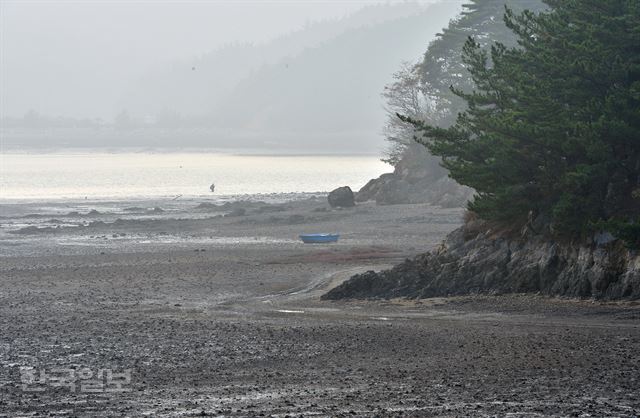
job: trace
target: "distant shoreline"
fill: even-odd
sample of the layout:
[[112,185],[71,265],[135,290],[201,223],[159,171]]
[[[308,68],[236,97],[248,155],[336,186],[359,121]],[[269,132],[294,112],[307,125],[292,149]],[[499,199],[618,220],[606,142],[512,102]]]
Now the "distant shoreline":
[[30,197],[18,198],[6,198],[0,195],[0,212],[3,206],[26,206],[48,204],[56,206],[99,205],[111,204],[118,205],[125,205],[145,204],[153,206],[168,202],[191,203],[206,203],[223,204],[227,202],[254,202],[263,201],[268,204],[292,202],[315,197],[324,197],[330,192],[326,191],[318,191],[314,192],[264,193],[213,195],[202,194],[198,195],[169,195],[147,196],[93,196],[87,199],[76,197],[54,197],[34,198]]
[[243,131],[222,129],[202,128],[161,129],[155,128],[144,128],[129,130],[73,128],[50,128],[12,129],[0,126],[0,135],[3,152],[10,149],[28,150],[107,149],[180,150],[186,149],[199,151],[203,150],[230,153],[305,154],[315,155],[319,154],[376,155],[382,154],[385,144],[384,139],[381,134],[375,131],[348,131],[316,133],[312,132],[289,132]]
[[33,146],[29,147],[9,146],[3,145],[0,154],[31,154],[35,155],[46,154],[84,154],[88,153],[103,154],[126,154],[130,153],[151,154],[194,154],[198,153],[215,154],[243,157],[245,156],[254,157],[344,157],[380,157],[380,153],[374,152],[337,152],[333,153],[324,151],[320,152],[302,152],[298,150],[290,150],[247,149],[237,148],[177,147],[142,147],[138,146],[124,147],[80,147],[76,146],[72,147],[43,147]]

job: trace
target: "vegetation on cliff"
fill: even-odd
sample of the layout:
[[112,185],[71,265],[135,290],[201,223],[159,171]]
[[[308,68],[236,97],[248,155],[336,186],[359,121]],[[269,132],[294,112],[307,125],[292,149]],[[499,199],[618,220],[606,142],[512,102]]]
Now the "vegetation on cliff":
[[505,5],[515,11],[531,10],[537,12],[547,9],[542,0],[471,0],[464,8],[460,16],[452,21],[429,45],[421,60],[414,64],[406,63],[395,73],[393,82],[386,86],[382,95],[385,100],[388,118],[383,130],[389,145],[385,158],[389,162],[395,165],[404,155],[420,152],[411,147],[415,130],[413,125],[405,120],[398,118],[397,114],[435,126],[448,127],[455,123],[457,114],[467,109],[465,101],[453,93],[450,87],[467,90],[473,88],[473,80],[462,58],[462,51],[466,41],[470,37],[485,43],[490,40],[508,45],[516,45],[516,35],[509,30],[500,17],[504,14]]
[[575,237],[607,227],[634,247],[640,245],[640,111],[640,4],[633,0],[546,0],[549,10],[538,14],[528,10],[518,14],[507,8],[504,17],[505,25],[518,37],[515,47],[496,41],[487,49],[478,38],[468,37],[463,48],[462,61],[471,75],[473,89],[452,82],[451,92],[465,103],[467,108],[449,128],[428,121],[406,117],[422,134],[418,140],[435,155],[442,157],[444,166],[455,180],[476,190],[477,195],[468,207],[482,218],[516,226],[536,224],[552,235]]
[[394,172],[373,180],[358,194],[360,200],[375,200],[379,203],[389,204],[400,203],[428,203],[447,206],[464,206],[473,193],[472,189],[460,186],[448,177],[448,171],[440,166],[440,158],[434,156],[413,140],[416,131],[414,126],[405,119],[398,118],[398,114],[432,125],[447,128],[455,122],[456,115],[466,109],[466,102],[450,90],[450,85],[460,89],[472,89],[473,81],[462,59],[462,49],[468,36],[484,41],[493,40],[509,45],[516,45],[516,36],[506,26],[500,17],[504,14],[505,5],[518,11],[528,10],[541,11],[547,8],[541,0],[473,0],[464,6],[462,14],[451,22],[429,45],[422,58],[416,63],[405,62],[394,75],[393,82],[386,85],[382,95],[387,113],[387,119],[382,131],[388,143],[383,160],[396,167]]
[[[414,297],[420,298],[475,293],[537,292],[550,295],[607,299],[640,299],[640,253],[632,247],[640,247],[640,2],[628,0],[546,0],[549,10],[516,12],[507,8],[504,21],[516,38],[516,43],[489,42],[487,37],[468,37],[463,46],[462,62],[471,76],[469,84],[451,82],[450,95],[465,106],[451,126],[416,117],[397,115],[421,134],[418,139],[432,154],[439,157],[453,179],[476,190],[464,226],[451,233],[437,249],[404,262],[389,270],[359,274],[328,292],[324,299]],[[461,73],[449,66],[454,78]],[[478,1],[476,6],[491,4]]]

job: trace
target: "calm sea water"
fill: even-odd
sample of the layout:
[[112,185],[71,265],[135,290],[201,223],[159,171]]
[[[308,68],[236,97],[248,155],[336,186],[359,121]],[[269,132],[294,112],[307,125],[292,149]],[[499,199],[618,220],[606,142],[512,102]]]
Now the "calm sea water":
[[391,167],[370,156],[243,156],[212,153],[121,153],[87,152],[83,153],[52,153],[42,154],[20,153],[0,153],[0,201],[78,199],[126,199],[168,197],[181,195],[187,197],[210,196],[209,187],[213,182],[216,186],[215,195],[232,195],[313,192],[325,192],[342,185],[348,185],[355,190],[361,187],[369,180],[391,170]]

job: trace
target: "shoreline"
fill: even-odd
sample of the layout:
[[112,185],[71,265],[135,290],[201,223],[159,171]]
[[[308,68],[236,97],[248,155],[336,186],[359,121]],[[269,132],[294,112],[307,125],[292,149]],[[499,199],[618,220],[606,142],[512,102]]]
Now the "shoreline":
[[102,206],[106,204],[111,204],[115,207],[122,207],[142,205],[150,209],[166,204],[171,205],[193,204],[195,206],[202,203],[221,204],[228,202],[263,202],[267,204],[284,203],[291,201],[308,199],[314,197],[324,197],[330,192],[322,191],[313,192],[292,192],[288,193],[282,192],[264,193],[230,194],[218,194],[176,195],[140,196],[97,196],[90,199],[84,199],[76,197],[32,198],[26,197],[13,199],[9,198],[0,198],[0,207],[1,211],[6,207],[26,206],[45,207],[57,206],[64,207],[84,207],[89,211],[97,206]]
[[[324,416],[486,416],[523,413],[535,416],[563,416],[587,411],[595,415],[637,415],[640,409],[637,393],[637,365],[640,360],[640,304],[609,305],[584,301],[555,300],[533,295],[481,296],[419,300],[322,301],[319,296],[357,272],[386,268],[435,246],[461,223],[461,211],[421,205],[378,206],[364,203],[352,209],[330,210],[324,198],[273,204],[244,205],[244,215],[196,217],[197,212],[178,220],[164,212],[146,219],[98,223],[86,228],[60,228],[50,231],[0,237],[0,283],[0,416],[48,413],[54,416],[82,415],[121,416]],[[21,373],[59,369],[78,371],[106,369],[119,373],[130,369],[132,378],[121,393],[85,393],[78,378],[74,391],[45,382],[40,393],[25,391]],[[299,243],[297,233],[330,230],[343,233],[339,243],[316,245]],[[239,203],[221,214],[241,208]]]

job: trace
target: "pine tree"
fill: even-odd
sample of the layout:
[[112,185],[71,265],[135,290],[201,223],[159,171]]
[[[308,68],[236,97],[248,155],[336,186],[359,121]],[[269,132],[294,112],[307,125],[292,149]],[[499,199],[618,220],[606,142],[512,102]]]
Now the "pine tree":
[[388,117],[383,132],[389,144],[384,161],[396,165],[407,152],[413,157],[421,154],[425,165],[432,165],[439,160],[413,145],[414,128],[411,124],[399,119],[396,113],[437,126],[447,127],[453,124],[458,113],[464,111],[466,106],[463,100],[452,93],[449,87],[452,85],[459,89],[470,89],[473,84],[471,77],[462,60],[462,49],[468,36],[472,36],[478,39],[499,41],[507,45],[516,45],[516,35],[507,28],[501,18],[505,5],[519,11],[526,9],[537,11],[547,9],[541,0],[474,0],[464,5],[461,15],[452,21],[429,45],[420,62],[414,65],[406,63],[394,76],[394,81],[386,86],[382,95],[386,103]]
[[536,12],[541,11],[547,8],[541,0],[472,0],[467,4],[463,5],[461,16],[451,22],[447,28],[443,30],[429,46],[419,66],[421,91],[434,106],[427,121],[442,127],[447,127],[453,124],[458,113],[464,111],[466,107],[466,102],[451,92],[450,86],[467,90],[473,87],[472,78],[462,58],[462,51],[466,41],[469,37],[473,37],[480,45],[485,46],[489,41],[498,42],[510,46],[515,45],[517,39],[514,33],[507,28],[502,18],[506,6],[515,11],[530,10]]
[[608,225],[632,244],[640,243],[640,234],[636,235],[640,212],[640,3],[636,0],[546,0],[551,10],[537,14],[531,11],[516,13],[507,8],[504,18],[506,25],[517,37],[516,47],[494,42],[488,49],[476,39],[469,37],[463,47],[462,61],[471,75],[473,91],[452,84],[452,92],[466,103],[467,110],[459,115],[454,125],[446,129],[412,119],[422,136],[419,140],[434,154],[442,157],[444,165],[454,179],[475,189],[479,193],[469,207],[483,218],[501,221],[517,227],[533,214],[547,223],[552,233],[573,237],[578,236],[597,226]]

